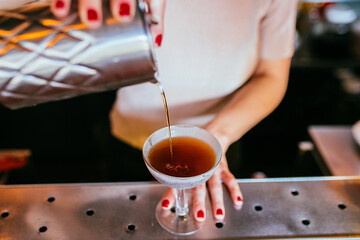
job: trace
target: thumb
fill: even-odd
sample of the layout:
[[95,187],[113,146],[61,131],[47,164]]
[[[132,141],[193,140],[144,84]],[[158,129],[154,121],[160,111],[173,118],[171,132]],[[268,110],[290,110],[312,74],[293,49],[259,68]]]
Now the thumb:
[[159,47],[160,47],[162,42],[164,29],[164,18],[165,10],[166,0],[147,0],[148,5],[149,5],[151,17],[153,23],[155,23],[150,26],[150,31],[153,37],[154,46]]

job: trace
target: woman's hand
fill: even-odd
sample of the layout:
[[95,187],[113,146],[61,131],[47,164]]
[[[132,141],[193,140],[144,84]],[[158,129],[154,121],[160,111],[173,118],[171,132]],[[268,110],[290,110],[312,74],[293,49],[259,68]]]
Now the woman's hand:
[[[79,0],[79,7],[78,9],[80,18],[83,23],[87,25],[87,27],[94,29],[100,27],[102,23],[103,16],[102,15],[102,0]],[[161,46],[162,39],[164,26],[163,24],[164,16],[165,4],[165,0],[143,0],[148,4],[149,8],[149,13],[152,20],[155,24],[151,24],[150,29],[151,34],[153,37],[153,41],[155,46]],[[121,23],[125,23],[131,21],[135,14],[136,10],[136,0],[110,0],[110,7],[113,17]],[[71,0],[51,0],[51,4],[50,6],[51,10],[56,17],[61,18],[66,17],[69,13],[71,5]]]
[[[225,210],[223,198],[222,180],[228,189],[230,193],[231,198],[236,208],[239,209],[242,207],[243,202],[243,198],[238,184],[234,176],[229,170],[225,154],[227,147],[224,151],[220,163],[218,167],[213,176],[209,179],[207,183],[211,198],[212,204],[212,209],[213,215],[216,220],[220,221],[224,219],[225,215]],[[206,217],[205,199],[206,197],[206,183],[192,189],[193,203],[193,214],[196,220],[200,222],[205,221]],[[175,193],[174,189],[168,188],[166,192],[163,196],[161,201],[163,209],[170,209],[175,203]]]

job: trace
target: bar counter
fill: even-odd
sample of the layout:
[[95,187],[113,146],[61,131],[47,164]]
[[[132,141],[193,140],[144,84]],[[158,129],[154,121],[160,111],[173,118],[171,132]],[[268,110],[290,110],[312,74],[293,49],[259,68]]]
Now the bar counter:
[[359,148],[353,138],[351,131],[351,126],[310,126],[308,130],[311,137],[315,145],[314,156],[322,170],[323,174],[337,176],[356,176],[360,175],[360,153],[357,148]]
[[0,239],[54,239],[58,240],[73,239],[110,239],[252,239],[329,238],[333,237],[347,239],[360,238],[360,177],[315,177],[311,178],[283,178],[251,179],[237,180],[245,197],[242,209],[235,209],[230,200],[227,190],[223,190],[226,209],[225,220],[220,223],[215,221],[212,215],[209,197],[207,195],[207,221],[197,233],[187,236],[175,236],[162,229],[157,222],[155,215],[155,207],[165,190],[166,186],[153,182],[129,183],[58,184],[34,185],[0,185]]

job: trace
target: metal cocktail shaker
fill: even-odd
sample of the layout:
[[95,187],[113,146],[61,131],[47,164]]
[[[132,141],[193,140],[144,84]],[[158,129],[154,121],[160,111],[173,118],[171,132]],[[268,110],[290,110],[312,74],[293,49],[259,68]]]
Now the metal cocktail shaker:
[[152,51],[152,43],[144,13],[145,4],[139,0],[136,14],[132,22],[120,25],[111,15],[108,2],[104,0],[103,13],[103,26],[96,30],[87,29],[80,21],[77,11],[71,12],[67,18],[59,20],[53,16],[49,9],[47,1],[36,1],[24,5],[15,10],[0,10],[0,101],[4,106],[14,109],[50,101],[64,99],[83,94],[115,89],[125,86],[154,80],[156,69],[154,57]]

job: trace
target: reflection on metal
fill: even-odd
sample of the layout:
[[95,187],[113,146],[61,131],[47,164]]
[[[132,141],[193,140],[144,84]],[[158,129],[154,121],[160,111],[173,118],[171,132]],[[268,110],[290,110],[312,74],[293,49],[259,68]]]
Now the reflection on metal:
[[25,5],[18,9],[0,10],[0,103],[13,109],[50,101],[64,99],[88,93],[110,90],[125,86],[154,80],[155,66],[152,51],[152,43],[142,9],[138,9],[132,22],[124,24],[120,24],[114,20],[108,7],[108,1],[104,1],[103,12],[104,23],[100,29],[87,29],[85,25],[81,23],[77,11],[71,12],[68,17],[60,20],[54,17],[50,11],[48,2],[34,2]]
[[[107,184],[68,184],[56,185],[0,186],[0,239],[54,239],[58,240],[73,239],[179,239],[162,229],[156,221],[154,212],[156,205],[166,188],[162,185],[153,183],[129,183]],[[343,239],[360,237],[360,177],[327,177],[324,178],[263,179],[238,180],[245,198],[242,210],[236,210],[233,206],[229,197],[225,193],[226,214],[225,219],[222,223],[218,223],[213,219],[209,199],[207,199],[208,219],[199,232],[181,239],[248,239],[301,238],[342,237]]]

